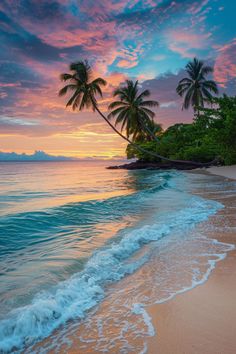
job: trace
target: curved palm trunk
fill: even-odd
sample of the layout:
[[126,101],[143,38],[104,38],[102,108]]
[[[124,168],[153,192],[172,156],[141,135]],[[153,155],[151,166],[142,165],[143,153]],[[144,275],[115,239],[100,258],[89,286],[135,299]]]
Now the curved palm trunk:
[[174,161],[170,159],[157,154],[147,150],[141,147],[133,142],[128,138],[122,134],[119,130],[117,130],[115,126],[113,126],[109,120],[107,118],[99,109],[96,104],[94,107],[95,109],[109,125],[119,136],[125,140],[130,144],[139,150],[139,151],[144,152],[148,154],[170,162],[174,162]]
[[92,97],[91,98],[91,99],[94,105],[94,108],[99,114],[106,122],[119,136],[125,140],[130,144],[140,151],[163,160],[166,161],[170,162],[174,164],[183,164],[190,165],[198,167],[208,166],[211,163],[201,163],[190,161],[177,160],[173,160],[158,154],[151,151],[149,151],[141,147],[133,142],[128,138],[122,134],[119,130],[117,130],[115,126],[113,126],[109,120],[100,110],[97,106]]

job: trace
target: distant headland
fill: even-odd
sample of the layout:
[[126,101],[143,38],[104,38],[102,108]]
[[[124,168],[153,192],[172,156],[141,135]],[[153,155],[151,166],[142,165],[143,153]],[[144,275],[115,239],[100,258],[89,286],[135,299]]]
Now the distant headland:
[[26,162],[30,161],[34,162],[41,161],[69,161],[78,160],[75,158],[63,156],[56,156],[48,154],[43,151],[36,151],[32,154],[28,154],[24,153],[20,154],[13,152],[4,152],[0,151],[0,162]]

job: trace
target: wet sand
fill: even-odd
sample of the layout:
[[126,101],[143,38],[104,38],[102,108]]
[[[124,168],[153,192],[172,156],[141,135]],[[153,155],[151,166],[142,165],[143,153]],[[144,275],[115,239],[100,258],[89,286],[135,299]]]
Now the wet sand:
[[[177,296],[173,299],[165,303],[152,306],[147,309],[152,319],[156,332],[155,337],[149,337],[147,341],[149,354],[232,354],[236,353],[236,252],[235,250],[228,253],[226,258],[222,261],[218,262],[207,282],[187,292]],[[236,244],[236,191],[229,196],[220,194],[216,192],[214,196],[205,194],[205,197],[220,201],[226,207],[220,212],[221,216],[221,225],[219,225],[219,220],[218,215],[212,217],[210,222],[215,226],[220,226],[219,231],[209,231],[208,236],[227,243]],[[228,167],[220,167],[212,168],[210,172],[214,174],[223,174],[227,177],[232,176],[232,172],[236,174],[236,166]]]
[[[144,307],[150,316],[155,332],[155,336],[146,335],[145,339],[147,344],[145,353],[152,354],[232,354],[236,353],[236,250],[228,252],[225,260],[217,262],[216,266],[205,283],[183,293],[164,303]],[[203,180],[214,179],[222,188],[210,190],[206,182],[204,189],[193,188],[197,195],[221,202],[225,207],[205,222],[196,227],[201,232],[210,237],[222,242],[236,245],[236,193],[235,186],[226,178],[214,176],[208,177],[204,171]],[[58,347],[58,351],[53,348],[47,352],[52,354],[56,352],[69,354],[82,353],[95,354],[93,340],[101,338],[97,325],[92,329],[83,325],[76,324],[66,329],[72,344],[68,346],[66,342]],[[95,313],[102,318],[106,313],[110,313],[109,300],[104,300]],[[106,328],[107,336],[119,336],[119,326],[115,326],[111,318]],[[129,351],[122,351],[118,346],[108,350],[104,344],[107,353],[129,353]],[[140,347],[140,339],[132,336],[132,342],[136,348]],[[114,286],[119,290],[120,285],[130,281],[128,277]],[[86,333],[87,339],[86,343],[81,342],[80,337],[82,332]],[[36,352],[40,348],[42,343],[37,343]],[[49,338],[43,342],[51,342]],[[138,349],[135,353],[141,353]]]
[[225,260],[217,264],[217,268],[213,272],[209,279],[205,284],[178,296],[169,302],[153,306],[149,308],[149,313],[152,318],[152,322],[156,330],[156,336],[148,338],[148,353],[157,354],[169,354],[173,353],[178,354],[191,354],[195,353],[214,354],[234,354],[236,350],[236,252],[234,251],[229,254]]

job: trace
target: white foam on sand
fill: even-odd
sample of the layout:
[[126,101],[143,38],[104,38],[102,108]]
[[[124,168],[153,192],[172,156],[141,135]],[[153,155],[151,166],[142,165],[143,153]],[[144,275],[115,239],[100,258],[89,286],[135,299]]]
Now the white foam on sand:
[[87,311],[99,303],[105,297],[104,287],[111,283],[116,282],[128,275],[133,273],[143,265],[148,260],[148,256],[144,254],[141,258],[130,261],[131,257],[144,245],[162,238],[171,233],[176,227],[183,228],[183,231],[199,222],[206,220],[209,216],[215,213],[222,206],[218,203],[205,200],[201,198],[189,196],[186,207],[164,216],[151,225],[145,225],[137,229],[127,232],[118,243],[111,244],[107,248],[99,250],[90,258],[85,266],[84,270],[74,275],[66,281],[60,283],[54,288],[46,292],[39,293],[28,306],[25,306],[12,311],[5,319],[0,322],[0,350],[5,351],[11,350],[14,348],[21,348],[47,336],[56,328],[71,319],[83,319],[86,315]]

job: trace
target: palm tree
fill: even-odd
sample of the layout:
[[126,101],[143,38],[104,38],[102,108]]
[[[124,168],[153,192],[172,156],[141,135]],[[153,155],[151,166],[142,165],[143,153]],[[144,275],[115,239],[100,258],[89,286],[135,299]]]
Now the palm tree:
[[129,137],[132,135],[132,140],[135,141],[137,136],[141,133],[142,134],[148,133],[152,138],[157,139],[150,127],[155,114],[150,108],[159,106],[159,103],[157,101],[149,100],[143,100],[151,95],[149,90],[145,90],[139,94],[138,87],[138,81],[134,82],[130,80],[126,80],[125,86],[121,86],[115,90],[113,96],[120,99],[111,103],[108,108],[110,112],[108,116],[108,119],[116,118],[115,125],[121,124],[121,131],[126,130],[126,136]]
[[70,91],[72,91],[72,95],[66,105],[67,106],[72,106],[73,111],[78,108],[80,112],[81,111],[86,108],[92,108],[93,111],[97,111],[100,115],[107,123],[116,133],[130,144],[141,151],[153,156],[160,158],[164,160],[171,161],[171,160],[167,158],[150,151],[145,150],[145,149],[131,141],[128,137],[124,136],[119,130],[114,127],[108,118],[102,113],[98,107],[96,97],[98,93],[102,98],[102,91],[101,86],[106,86],[106,81],[101,78],[97,78],[92,81],[92,71],[90,66],[86,60],[72,63],[69,67],[71,73],[63,73],[60,77],[62,81],[69,81],[69,84],[63,87],[59,92],[59,96],[64,96]]
[[59,92],[59,96],[65,95],[68,91],[72,91],[73,94],[65,106],[72,106],[73,111],[78,108],[81,112],[85,108],[95,110],[97,106],[96,94],[102,96],[102,92],[101,87],[106,85],[106,81],[100,77],[92,80],[92,73],[91,68],[87,61],[81,61],[79,62],[70,64],[70,68],[71,74],[64,73],[60,76],[62,81],[69,81],[70,83],[62,88]]
[[132,142],[115,128],[111,123],[107,117],[102,113],[98,107],[96,96],[98,93],[102,98],[102,91],[101,86],[106,86],[106,81],[100,77],[92,80],[92,71],[90,66],[86,60],[70,64],[69,68],[72,73],[64,73],[60,75],[61,81],[69,81],[70,83],[62,88],[59,92],[59,96],[63,96],[69,92],[67,91],[72,91],[72,95],[65,107],[72,106],[73,111],[78,108],[80,112],[81,111],[86,108],[92,108],[93,111],[97,111],[100,115],[115,132],[124,139],[128,142],[132,144]]
[[213,72],[213,68],[204,64],[204,62],[194,57],[193,61],[188,62],[186,66],[186,71],[189,77],[186,77],[179,81],[178,85],[176,89],[177,93],[182,97],[184,96],[184,100],[183,104],[182,109],[188,109],[190,105],[193,107],[195,113],[199,114],[199,107],[204,107],[204,104],[212,102],[213,97],[211,93],[218,94],[218,89],[215,81],[206,79],[206,75]]
[[[62,96],[66,94],[70,91],[73,93],[66,105],[67,106],[72,106],[73,111],[78,108],[80,112],[81,111],[86,108],[92,108],[93,111],[97,111],[100,115],[115,132],[126,141],[137,149],[143,152],[158,158],[164,160],[172,162],[189,164],[191,162],[183,161],[174,161],[170,159],[157,154],[151,151],[149,151],[136,144],[127,137],[122,134],[119,130],[114,127],[110,121],[100,110],[97,103],[96,96],[98,93],[102,98],[102,91],[101,86],[106,86],[106,81],[101,78],[92,79],[92,73],[91,68],[87,61],[79,61],[71,64],[69,68],[71,73],[64,73],[60,76],[62,81],[69,81],[69,84],[63,87],[59,92],[59,96]],[[148,131],[148,128],[145,119],[141,119],[140,123],[145,125],[145,130]],[[200,164],[194,163],[198,166]],[[144,107],[146,110],[148,109]]]

